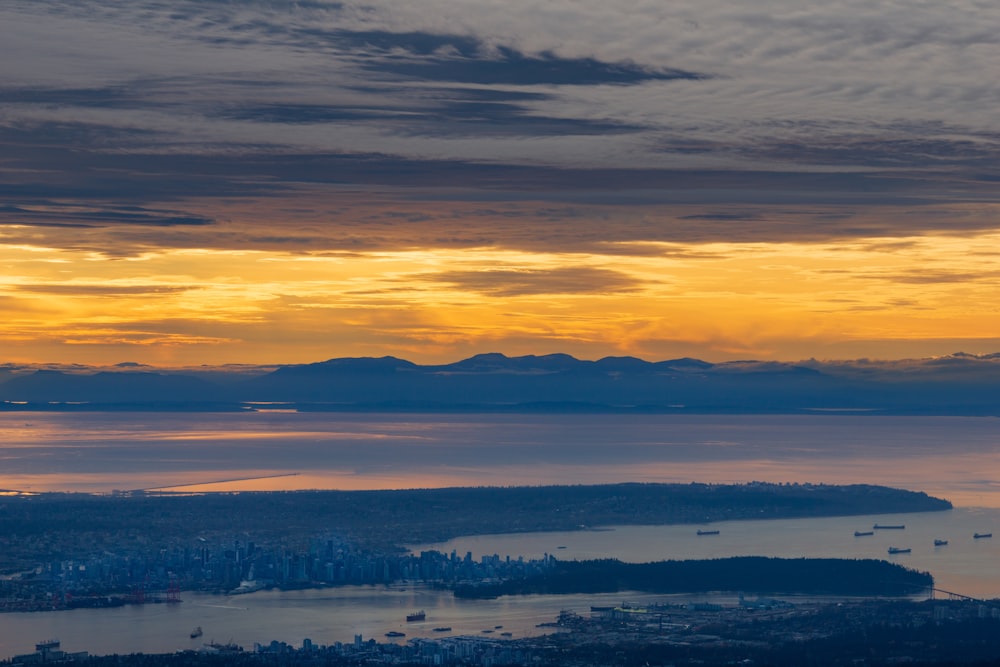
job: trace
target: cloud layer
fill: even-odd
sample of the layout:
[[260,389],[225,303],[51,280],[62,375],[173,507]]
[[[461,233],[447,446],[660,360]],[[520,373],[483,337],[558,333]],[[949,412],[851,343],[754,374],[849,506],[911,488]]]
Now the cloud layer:
[[513,352],[568,350],[590,357],[610,353],[795,356],[838,349],[871,351],[929,341],[923,352],[952,352],[961,340],[992,341],[996,255],[992,251],[1000,208],[1000,92],[991,75],[1000,70],[1000,8],[989,2],[764,0],[750,5],[729,0],[631,3],[627,9],[594,0],[419,2],[12,0],[0,7],[0,245],[7,271],[0,289],[7,341],[50,341],[20,350],[25,358],[96,347],[109,358],[127,346],[203,349],[226,345],[279,362],[282,349],[322,356],[401,350],[419,358],[450,358],[496,345]]
[[[240,2],[11,2],[0,10],[5,49],[10,56],[0,63],[0,138],[14,182],[5,188],[12,199],[40,193],[97,195],[118,184],[120,195],[151,203],[184,192],[220,196],[239,190],[260,194],[306,181],[446,188],[528,191],[542,197],[580,189],[610,201],[623,189],[687,190],[692,168],[699,174],[700,199],[747,200],[762,189],[789,198],[851,203],[863,192],[883,197],[963,197],[993,200],[1000,131],[995,118],[1000,93],[985,74],[1000,68],[994,37],[1000,26],[1000,10],[986,3],[838,2],[724,2],[636,3],[626,12],[596,2],[526,3],[450,3]],[[814,173],[814,187],[788,179]]]

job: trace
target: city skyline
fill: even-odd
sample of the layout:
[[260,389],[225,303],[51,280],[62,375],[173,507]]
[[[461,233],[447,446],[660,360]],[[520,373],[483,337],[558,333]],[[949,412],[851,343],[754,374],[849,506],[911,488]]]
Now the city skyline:
[[0,9],[0,242],[0,336],[5,362],[107,365],[125,361],[164,366],[307,363],[337,357],[396,356],[424,364],[445,363],[487,352],[709,360],[896,359],[999,352],[1000,198],[1000,128],[995,114],[1000,92],[986,74],[1000,69],[1000,10],[990,3],[763,2],[750,7],[721,0],[609,7],[602,3],[388,2],[30,2],[14,0]]

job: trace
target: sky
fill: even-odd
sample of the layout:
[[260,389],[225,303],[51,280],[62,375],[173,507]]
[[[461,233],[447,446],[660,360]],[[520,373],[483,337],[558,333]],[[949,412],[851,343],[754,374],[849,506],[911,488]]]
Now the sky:
[[335,357],[396,355],[421,363],[445,363],[483,352],[707,359],[887,359],[1000,351],[1000,5],[993,0],[822,0],[526,1],[4,0],[0,16],[0,362],[181,365],[236,363],[302,363]]

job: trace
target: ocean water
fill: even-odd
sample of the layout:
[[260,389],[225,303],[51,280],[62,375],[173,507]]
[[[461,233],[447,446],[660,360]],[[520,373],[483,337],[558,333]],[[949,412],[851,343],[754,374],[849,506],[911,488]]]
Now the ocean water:
[[0,413],[0,488],[36,491],[63,490],[105,492],[115,489],[178,487],[184,490],[371,489],[457,486],[638,482],[776,482],[871,483],[925,491],[966,507],[1000,507],[1000,419],[949,417],[690,415],[579,415],[347,413]]

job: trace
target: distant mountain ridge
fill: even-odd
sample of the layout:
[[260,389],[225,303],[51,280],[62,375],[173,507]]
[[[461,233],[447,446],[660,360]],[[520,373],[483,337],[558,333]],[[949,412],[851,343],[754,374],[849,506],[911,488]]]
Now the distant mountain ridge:
[[822,362],[735,361],[716,363],[687,358],[651,362],[634,357],[607,357],[592,361],[561,354],[510,356],[489,352],[448,364],[422,365],[391,356],[329,359],[321,362],[270,367],[206,367],[190,369],[161,369],[129,363],[103,368],[72,367],[62,368],[0,367],[0,409],[149,409],[153,410],[262,409],[273,403],[304,410],[393,410],[462,411],[485,410],[681,412],[706,413],[791,413],[846,412],[886,414],[935,414],[1000,415],[1000,356],[959,354],[926,360]]

